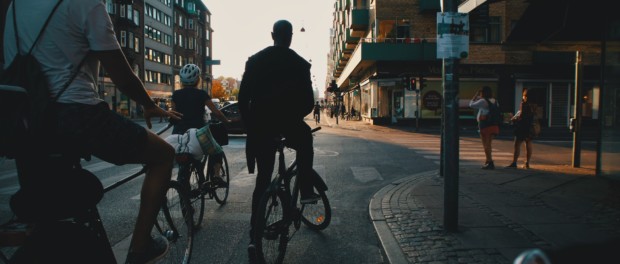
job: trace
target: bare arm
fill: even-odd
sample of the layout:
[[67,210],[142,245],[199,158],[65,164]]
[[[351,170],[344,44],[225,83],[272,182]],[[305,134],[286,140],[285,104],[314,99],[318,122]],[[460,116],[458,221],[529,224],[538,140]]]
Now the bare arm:
[[207,100],[206,99],[205,104],[216,116],[219,120],[225,123],[229,123],[231,122],[214,104],[211,100]]
[[175,119],[180,119],[179,113],[172,111],[166,111],[158,107],[150,97],[146,91],[144,85],[138,77],[133,72],[122,51],[119,48],[118,50],[100,51],[93,51],[92,54],[98,59],[109,74],[112,80],[119,90],[128,96],[139,104],[143,106],[144,110],[144,115],[148,128],[152,128],[150,118],[159,116],[168,117]]

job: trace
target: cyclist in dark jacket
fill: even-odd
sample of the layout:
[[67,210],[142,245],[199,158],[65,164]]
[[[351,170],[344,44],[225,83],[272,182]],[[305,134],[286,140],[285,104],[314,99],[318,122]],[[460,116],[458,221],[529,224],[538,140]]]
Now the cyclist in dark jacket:
[[[274,45],[266,48],[249,58],[246,64],[239,93],[239,109],[247,131],[246,154],[249,172],[253,174],[255,161],[258,165],[258,173],[252,200],[252,207],[251,226],[254,226],[257,207],[261,197],[268,185],[274,169],[276,148],[273,138],[281,135],[285,136],[290,147],[296,149],[299,172],[300,188],[302,203],[316,202],[320,197],[313,192],[313,188],[308,179],[312,173],[313,155],[313,142],[311,130],[303,119],[313,111],[314,100],[309,63],[295,52],[289,48],[292,38],[292,26],[289,21],[281,20],[274,23],[272,37]],[[251,241],[248,249],[251,258],[255,248],[254,241]],[[250,235],[253,240],[252,229]]]

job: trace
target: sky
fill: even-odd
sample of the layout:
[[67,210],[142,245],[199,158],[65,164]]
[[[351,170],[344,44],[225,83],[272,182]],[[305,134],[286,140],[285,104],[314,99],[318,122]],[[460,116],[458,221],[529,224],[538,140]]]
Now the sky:
[[[312,64],[311,70],[314,86],[321,94],[324,89],[327,70],[327,56],[329,52],[330,32],[332,25],[334,0],[202,0],[211,13],[211,26],[214,31],[212,37],[213,44],[212,51],[212,59],[221,61],[220,65],[214,65],[212,70],[214,78],[222,76],[235,78],[240,80],[243,74],[245,63],[250,56],[266,47],[273,45],[271,37],[272,26],[277,20],[285,19],[291,22],[293,26],[293,37],[291,48]],[[305,32],[300,31],[303,26]]]

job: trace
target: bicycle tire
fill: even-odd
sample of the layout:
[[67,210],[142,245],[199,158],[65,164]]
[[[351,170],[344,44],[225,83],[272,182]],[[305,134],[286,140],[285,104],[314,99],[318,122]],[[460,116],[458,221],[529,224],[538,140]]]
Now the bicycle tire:
[[[202,163],[197,162],[193,162],[189,164],[189,172],[190,174],[188,178],[189,185],[190,201],[193,211],[193,225],[194,231],[200,229],[204,214],[205,206],[205,191],[201,188],[204,188],[205,182],[205,175],[202,171]],[[179,174],[181,171],[179,168]]]
[[[313,230],[322,230],[326,228],[330,224],[331,220],[331,207],[328,199],[326,194],[324,190],[320,190],[315,187],[314,186],[313,190],[320,195],[321,199],[315,204],[302,204],[301,205],[299,191],[294,199],[296,200],[296,204],[300,205],[300,209],[301,221],[308,227]],[[295,175],[293,181],[297,181],[297,175]],[[296,187],[297,182],[293,182],[292,185]],[[296,174],[296,171],[293,172]]]
[[169,249],[168,254],[158,263],[189,263],[191,258],[193,242],[193,226],[191,213],[187,191],[185,191],[181,184],[176,181],[171,181],[167,190],[166,197],[159,214],[157,218],[156,227],[157,231],[167,239],[169,243]]
[[314,204],[301,204],[301,219],[304,224],[308,227],[313,230],[323,230],[330,224],[331,220],[331,209],[329,201],[324,191],[314,189],[321,196],[321,200]]
[[265,263],[269,264],[274,263],[278,264],[283,262],[288,242],[288,234],[289,230],[287,222],[289,222],[285,217],[288,213],[284,211],[289,209],[285,206],[287,202],[286,194],[277,190],[277,188],[273,188],[264,194],[258,207],[256,219],[257,228],[254,228],[255,232],[255,239],[258,252],[257,257],[260,263]]
[[222,179],[224,183],[223,185],[213,186],[213,192],[216,202],[222,205],[226,203],[229,193],[230,181],[229,168],[226,156],[223,152],[222,155],[222,167],[220,171],[220,176]]

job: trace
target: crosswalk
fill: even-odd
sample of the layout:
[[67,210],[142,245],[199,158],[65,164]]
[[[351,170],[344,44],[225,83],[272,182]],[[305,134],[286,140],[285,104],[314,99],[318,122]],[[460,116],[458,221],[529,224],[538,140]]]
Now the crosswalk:
[[[417,135],[414,137],[390,137],[388,140],[395,144],[408,147],[411,150],[425,158],[431,160],[436,164],[440,164],[440,137],[435,135]],[[481,142],[471,139],[459,139],[459,166],[481,166],[486,160],[483,147]],[[513,153],[499,150],[494,148],[492,153],[493,159],[496,164],[509,164],[513,158]]]

